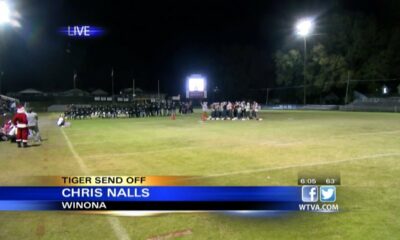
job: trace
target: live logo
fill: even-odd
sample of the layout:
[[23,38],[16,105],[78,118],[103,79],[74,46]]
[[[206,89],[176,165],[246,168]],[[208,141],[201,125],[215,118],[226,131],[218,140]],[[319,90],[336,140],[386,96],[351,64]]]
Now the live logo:
[[90,35],[90,26],[68,26],[68,36],[82,36],[89,37]]

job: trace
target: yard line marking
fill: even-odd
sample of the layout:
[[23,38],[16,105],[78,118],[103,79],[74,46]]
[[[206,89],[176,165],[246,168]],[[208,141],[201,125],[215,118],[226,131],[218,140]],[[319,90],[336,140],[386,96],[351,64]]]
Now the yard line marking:
[[[180,151],[194,149],[199,148],[198,144],[195,146],[185,146],[181,147],[167,148],[155,150],[149,150],[132,152],[116,153],[106,153],[102,154],[92,155],[85,157],[88,159],[94,159],[108,157],[119,157],[136,155],[145,154],[161,153],[168,152]],[[230,144],[221,144],[217,146],[213,145],[206,145],[202,147],[206,149],[215,148],[230,148],[233,146]]]
[[130,238],[126,230],[122,225],[118,218],[116,217],[107,217],[108,221],[112,227],[114,231],[114,232],[119,240],[130,240]]
[[[387,134],[395,134],[400,133],[400,130],[395,130],[393,131],[383,131],[369,132],[365,132],[350,134],[345,134],[329,136],[328,141],[333,139],[342,138],[346,138],[356,136],[374,135]],[[306,139],[295,141],[284,142],[280,143],[279,141],[264,141],[260,142],[260,145],[282,146],[288,146],[295,145],[303,143],[308,143],[318,141],[318,139],[310,138],[312,139]]]
[[300,164],[296,165],[286,166],[271,168],[270,167],[266,168],[262,168],[247,170],[232,172],[225,173],[215,174],[205,176],[193,177],[189,179],[200,179],[211,178],[227,176],[245,174],[252,173],[265,172],[277,170],[281,170],[294,168],[301,167],[306,167],[324,165],[336,164],[339,163],[356,161],[373,159],[383,157],[400,156],[400,153],[384,153],[382,154],[369,155],[365,156],[339,160],[327,162],[314,163],[306,164]]
[[90,175],[89,170],[83,160],[76,151],[67,135],[66,134],[63,128],[61,128],[61,131],[66,141],[69,148],[69,149],[73,155],[76,161],[77,161],[80,168],[85,175]]
[[[113,230],[118,240],[130,240],[130,238],[126,230],[122,225],[118,218],[114,217],[107,217],[107,219]],[[83,160],[77,152],[73,146],[69,138],[66,134],[63,128],[61,128],[61,131],[65,139],[70,150],[78,164],[82,172],[86,175],[90,175],[90,172]]]
[[92,155],[91,155],[86,158],[93,159],[94,159],[106,157],[119,157],[135,155],[146,154],[159,153],[175,151],[183,150],[187,150],[195,148],[199,148],[195,146],[189,146],[187,147],[172,148],[166,149],[155,150],[141,151],[134,152],[118,153],[111,153]]
[[365,132],[350,134],[346,134],[334,136],[331,137],[336,138],[334,137],[338,138],[343,137],[360,136],[369,135],[386,134],[393,134],[400,133],[400,130],[396,130],[392,131],[383,131],[369,132]]
[[274,146],[278,147],[289,146],[299,144],[307,141],[297,141],[287,142],[271,141],[263,141],[259,143],[259,145],[264,146],[264,145],[268,145],[274,147]]

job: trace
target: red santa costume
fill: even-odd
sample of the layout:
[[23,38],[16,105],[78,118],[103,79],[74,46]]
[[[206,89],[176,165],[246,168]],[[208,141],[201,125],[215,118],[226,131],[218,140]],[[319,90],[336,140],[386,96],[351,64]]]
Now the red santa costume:
[[25,110],[23,106],[19,106],[17,109],[17,112],[14,117],[12,122],[17,128],[16,143],[17,141],[18,147],[21,147],[21,142],[23,143],[23,147],[27,147],[27,143],[28,135],[29,132],[27,124],[28,124],[28,120],[26,114],[25,115]]

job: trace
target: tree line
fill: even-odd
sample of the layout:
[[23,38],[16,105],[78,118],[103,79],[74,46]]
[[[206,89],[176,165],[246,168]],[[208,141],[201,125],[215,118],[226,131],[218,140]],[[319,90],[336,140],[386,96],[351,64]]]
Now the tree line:
[[[348,78],[352,80],[350,89],[359,91],[364,94],[374,96],[379,95],[382,84],[390,84],[395,90],[400,81],[392,81],[385,83],[384,79],[395,79],[400,77],[400,24],[384,24],[375,17],[360,13],[340,13],[327,16],[316,23],[322,25],[314,30],[315,35],[309,36],[305,74],[308,102],[320,103],[322,102],[343,103]],[[274,59],[276,70],[276,85],[281,87],[300,86],[304,85],[303,78],[304,51],[301,46],[293,47],[278,50],[275,54]],[[298,91],[293,100],[302,99],[303,91]]]

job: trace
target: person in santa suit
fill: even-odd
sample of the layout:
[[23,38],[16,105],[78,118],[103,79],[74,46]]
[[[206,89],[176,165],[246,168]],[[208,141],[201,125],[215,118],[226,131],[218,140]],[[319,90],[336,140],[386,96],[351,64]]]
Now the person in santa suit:
[[18,106],[17,111],[17,113],[15,114],[12,122],[17,128],[16,142],[17,142],[19,149],[21,146],[21,142],[23,147],[27,147],[27,142],[29,130],[28,129],[28,121],[27,116],[25,112],[25,108],[22,106]]

